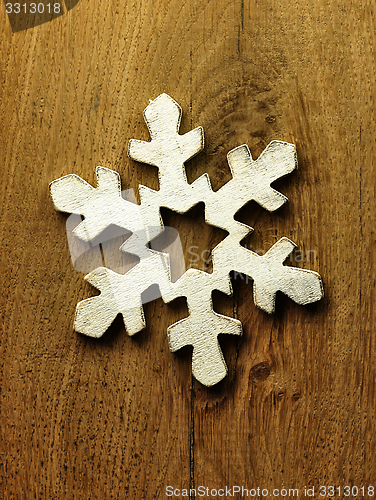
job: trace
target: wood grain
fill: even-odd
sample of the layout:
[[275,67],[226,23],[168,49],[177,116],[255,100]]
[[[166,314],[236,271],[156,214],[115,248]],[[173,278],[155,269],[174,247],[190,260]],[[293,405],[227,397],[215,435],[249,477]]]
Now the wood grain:
[[[134,1],[82,0],[61,17],[26,30],[13,31],[3,3],[0,7],[0,111],[2,287],[1,384],[1,494],[3,499],[165,499],[167,486],[220,488],[235,485],[251,488],[278,488],[299,488],[302,496],[304,486],[376,486],[375,457],[375,233],[374,224],[375,202],[375,5],[367,0],[301,1],[276,0]],[[141,114],[149,101],[165,91],[183,107],[181,134],[201,125],[205,132],[205,150],[186,165],[189,182],[208,171],[215,190],[231,178],[225,156],[234,147],[247,143],[255,159],[272,139],[297,144],[299,169],[275,185],[290,201],[273,215],[250,203],[238,218],[256,228],[246,244],[265,251],[284,235],[299,245],[305,260],[293,263],[322,274],[326,298],[315,306],[302,307],[279,295],[274,317],[254,308],[250,282],[234,280],[235,301],[218,293],[213,299],[217,311],[243,321],[244,337],[221,339],[230,376],[211,390],[192,380],[190,350],[175,354],[169,353],[166,328],[186,315],[184,300],[164,305],[160,299],[145,306],[147,330],[129,339],[118,318],[103,339],[89,339],[72,331],[75,304],[95,292],[71,263],[65,232],[66,216],[55,212],[47,191],[50,181],[73,172],[94,185],[97,164],[118,171],[125,186],[136,191],[140,183],[157,189],[157,169],[127,159],[129,139],[150,140]],[[215,245],[221,232],[204,224],[202,212],[193,210],[187,217],[170,213],[164,215],[180,232],[184,245],[199,245],[200,252]]]

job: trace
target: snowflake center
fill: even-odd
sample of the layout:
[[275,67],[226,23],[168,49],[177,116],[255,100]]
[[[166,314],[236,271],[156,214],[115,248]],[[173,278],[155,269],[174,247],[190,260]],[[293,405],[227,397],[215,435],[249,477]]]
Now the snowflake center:
[[165,229],[161,235],[151,241],[151,248],[163,252],[168,252],[170,256],[171,280],[175,282],[189,269],[198,269],[207,273],[213,273],[212,256],[212,251],[228,234],[226,231],[211,225],[206,224],[204,211],[205,207],[204,203],[199,203],[183,214],[177,213],[165,208],[160,209]]

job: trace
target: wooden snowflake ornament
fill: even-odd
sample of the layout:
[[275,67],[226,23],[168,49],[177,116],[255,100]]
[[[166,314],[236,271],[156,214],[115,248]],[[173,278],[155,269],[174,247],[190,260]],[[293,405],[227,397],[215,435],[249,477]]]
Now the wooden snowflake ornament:
[[[184,163],[202,150],[204,145],[203,129],[199,127],[183,135],[179,135],[181,108],[170,96],[162,94],[149,104],[143,114],[151,136],[151,143],[131,139],[128,150],[129,158],[158,167],[160,189],[155,191],[145,186],[139,185],[140,206],[122,198],[120,175],[114,171],[97,166],[97,187],[94,188],[78,176],[71,174],[50,183],[50,192],[56,210],[83,215],[84,219],[74,230],[77,237],[88,243],[114,223],[132,234],[119,249],[138,256],[140,262],[123,275],[104,267],[95,269],[84,278],[100,291],[100,295],[84,300],[77,305],[74,326],[76,331],[94,337],[102,336],[118,314],[122,314],[128,335],[133,335],[146,327],[141,295],[152,284],[158,284],[163,300],[167,303],[183,295],[187,300],[189,316],[168,328],[168,339],[171,352],[188,345],[193,345],[192,372],[196,379],[208,387],[216,384],[227,375],[227,367],[217,338],[219,334],[242,335],[242,325],[238,320],[218,314],[213,310],[212,293],[216,289],[231,296],[232,290],[229,274],[233,271],[252,277],[255,305],[269,313],[274,312],[276,292],[281,291],[298,303],[303,305],[320,300],[323,295],[321,277],[315,272],[282,265],[296,245],[286,238],[280,239],[262,256],[243,247],[239,244],[253,229],[235,220],[234,215],[252,199],[269,211],[274,211],[287,201],[286,197],[271,187],[272,182],[294,170],[297,165],[295,146],[281,141],[272,141],[257,160],[253,160],[247,145],[239,146],[228,153],[227,158],[233,178],[215,193],[212,189],[209,177],[206,173],[190,185],[187,180]],[[211,274],[190,268],[175,282],[171,281],[169,255],[151,249],[149,242],[164,230],[159,208],[164,207],[183,214],[200,202],[205,202],[205,221],[230,233],[212,252],[213,270]]]

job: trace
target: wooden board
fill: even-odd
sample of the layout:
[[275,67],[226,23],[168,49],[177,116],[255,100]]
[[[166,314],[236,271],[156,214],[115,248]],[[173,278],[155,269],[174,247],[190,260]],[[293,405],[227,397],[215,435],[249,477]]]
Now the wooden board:
[[[359,498],[369,498],[368,485],[376,488],[375,453],[375,233],[374,226],[375,202],[375,5],[365,0],[306,1],[270,0],[155,1],[84,0],[64,3],[63,15],[32,27],[6,13],[5,3],[0,4],[0,190],[2,207],[0,220],[2,293],[1,378],[1,496],[5,499],[166,499],[166,487],[219,489],[236,485],[269,490],[262,498],[273,498],[272,490],[310,487],[331,486],[341,487],[341,498],[347,485],[359,487]],[[72,264],[65,232],[66,216],[54,211],[47,187],[52,180],[73,172],[94,185],[97,164],[118,171],[125,187],[136,190],[140,183],[157,189],[157,169],[129,160],[126,149],[131,138],[149,140],[141,111],[163,91],[172,96],[183,108],[181,134],[201,125],[205,132],[205,150],[186,165],[189,182],[208,171],[215,190],[231,178],[225,155],[236,146],[247,143],[255,159],[272,139],[297,144],[299,169],[275,185],[290,201],[272,215],[253,203],[241,211],[238,219],[256,228],[246,245],[263,252],[284,236],[297,243],[302,252],[294,255],[293,264],[321,273],[326,297],[317,305],[302,307],[279,295],[274,317],[254,308],[251,284],[235,279],[235,301],[219,294],[213,298],[217,311],[243,321],[244,337],[220,339],[230,375],[216,387],[207,389],[192,379],[189,349],[173,355],[168,348],[166,328],[186,315],[184,300],[165,305],[160,299],[145,306],[147,329],[130,339],[118,319],[102,339],[89,339],[72,331],[75,303],[96,293]],[[200,205],[185,216],[164,212],[164,221],[178,230],[187,259],[214,247],[222,236],[221,231],[205,225]],[[202,258],[193,265],[206,267]]]

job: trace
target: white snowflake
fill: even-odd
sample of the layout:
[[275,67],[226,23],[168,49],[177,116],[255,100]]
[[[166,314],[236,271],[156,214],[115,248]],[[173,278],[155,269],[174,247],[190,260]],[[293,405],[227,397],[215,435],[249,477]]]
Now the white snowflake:
[[[145,186],[139,185],[140,205],[122,198],[120,175],[116,172],[102,167],[97,167],[97,187],[94,188],[78,176],[71,174],[54,181],[49,186],[55,210],[83,215],[85,219],[73,230],[77,237],[86,242],[92,241],[111,225],[117,225],[132,233],[119,249],[139,256],[140,262],[125,274],[119,274],[105,267],[95,269],[84,278],[100,291],[100,295],[84,300],[77,305],[74,325],[75,331],[94,337],[101,337],[118,314],[122,314],[128,335],[133,335],[146,327],[141,294],[153,284],[158,284],[163,300],[167,303],[183,295],[187,300],[189,316],[168,328],[168,338],[171,351],[175,351],[187,345],[193,345],[192,374],[204,385],[211,386],[223,379],[228,371],[217,338],[219,334],[242,335],[241,321],[217,313],[213,310],[212,293],[216,289],[231,296],[232,290],[229,274],[233,271],[252,277],[255,304],[268,313],[274,312],[276,291],[281,291],[300,304],[307,304],[321,299],[323,290],[320,276],[315,272],[282,265],[295,246],[288,238],[282,238],[261,256],[239,244],[253,229],[235,220],[234,215],[252,199],[269,211],[274,211],[287,201],[286,197],[271,187],[272,182],[294,170],[297,164],[295,146],[281,141],[272,141],[257,160],[253,160],[247,145],[239,146],[228,153],[227,157],[233,178],[215,193],[212,189],[209,177],[206,173],[191,184],[187,182],[184,163],[202,150],[204,145],[203,129],[199,127],[183,135],[179,135],[181,108],[170,96],[162,94],[149,104],[143,114],[151,136],[151,142],[130,139],[128,153],[131,159],[158,167],[160,189],[156,191]],[[164,207],[179,213],[184,213],[200,202],[205,202],[205,222],[228,231],[228,235],[212,252],[213,270],[211,274],[190,268],[175,282],[171,282],[169,255],[150,249],[149,242],[165,230],[159,208]]]

